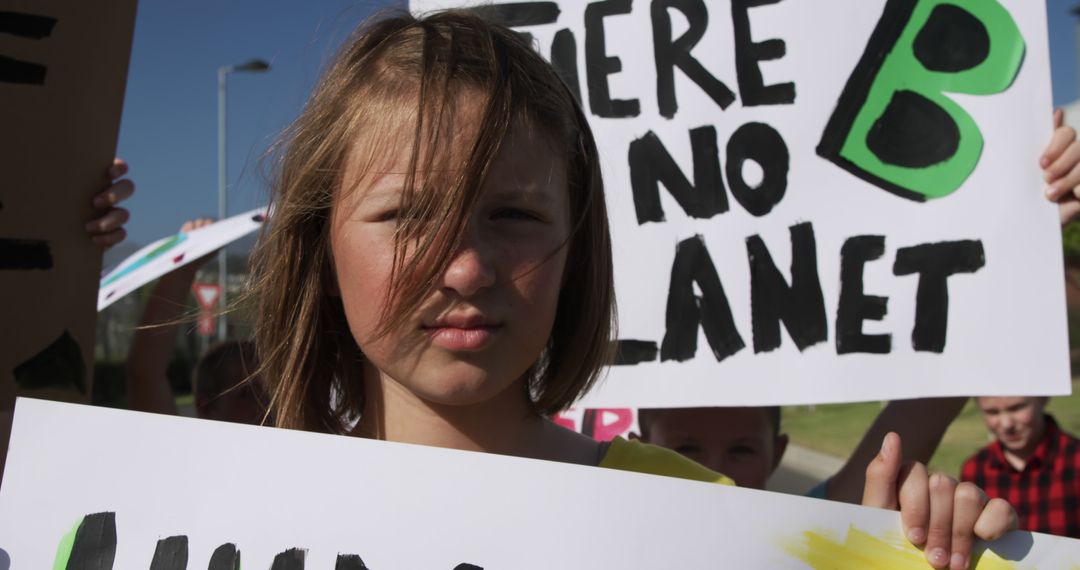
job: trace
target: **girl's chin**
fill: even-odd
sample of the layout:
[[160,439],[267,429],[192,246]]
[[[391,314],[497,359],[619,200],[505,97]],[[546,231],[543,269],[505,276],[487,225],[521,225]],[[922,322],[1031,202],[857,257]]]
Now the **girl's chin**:
[[447,379],[443,378],[437,386],[430,386],[428,390],[420,387],[414,392],[426,401],[443,406],[465,407],[479,405],[496,398],[516,382],[502,382],[496,383],[486,379]]

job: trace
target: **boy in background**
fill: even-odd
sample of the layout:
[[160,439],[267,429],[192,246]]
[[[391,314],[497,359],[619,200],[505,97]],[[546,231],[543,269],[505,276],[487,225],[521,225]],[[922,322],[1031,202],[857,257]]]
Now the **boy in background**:
[[[781,431],[781,412],[779,407],[707,407],[699,408],[643,409],[638,410],[639,440],[672,449],[709,468],[727,474],[740,486],[761,489],[779,465],[788,444],[788,436]],[[866,476],[866,466],[878,455],[882,441],[888,432],[896,432],[903,442],[903,461],[927,463],[940,443],[944,433],[966,403],[967,398],[926,398],[889,402],[869,428],[852,454],[835,474],[811,489],[809,496],[857,504],[861,502]]]
[[1021,529],[1076,538],[1080,538],[1080,448],[1080,440],[1060,429],[1053,417],[1045,412],[1048,397],[978,397],[976,402],[988,429],[994,437],[994,441],[980,450],[963,464],[960,480],[972,482],[984,489],[988,496],[1004,498],[1016,509]]

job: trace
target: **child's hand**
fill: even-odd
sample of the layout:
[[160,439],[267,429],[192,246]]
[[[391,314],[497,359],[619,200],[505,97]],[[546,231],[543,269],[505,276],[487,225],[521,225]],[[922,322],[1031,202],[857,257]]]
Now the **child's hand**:
[[130,217],[128,210],[115,206],[131,196],[135,189],[134,183],[128,179],[121,179],[128,171],[128,164],[121,159],[115,158],[107,173],[108,180],[112,183],[93,198],[93,205],[99,216],[86,223],[85,229],[95,244],[108,248],[122,241],[126,236],[126,232],[123,227]]
[[1064,124],[1064,113],[1060,108],[1054,111],[1054,130],[1049,144],[1040,159],[1040,165],[1043,169],[1044,179],[1047,184],[1046,195],[1048,199],[1059,204],[1060,221],[1063,225],[1080,214],[1080,144],[1077,140],[1076,130]]
[[189,220],[183,223],[179,231],[185,233],[213,224],[214,220],[211,218],[196,218],[198,219]]
[[899,507],[905,534],[913,544],[923,547],[927,559],[934,568],[965,569],[969,567],[971,550],[975,539],[994,540],[1017,528],[1017,515],[1010,505],[1002,499],[989,499],[980,488],[970,483],[958,483],[952,478],[942,474],[928,476],[926,468],[918,462],[901,466],[901,440],[894,432],[885,437],[881,451],[867,468],[863,500],[863,505],[895,510]]

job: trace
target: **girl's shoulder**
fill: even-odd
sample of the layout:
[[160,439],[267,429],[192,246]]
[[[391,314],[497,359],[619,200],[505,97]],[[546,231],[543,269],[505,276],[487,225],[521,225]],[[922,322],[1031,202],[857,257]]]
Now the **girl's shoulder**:
[[735,485],[731,479],[707,468],[671,450],[658,446],[616,437],[610,443],[599,464],[599,467],[673,477],[719,484]]

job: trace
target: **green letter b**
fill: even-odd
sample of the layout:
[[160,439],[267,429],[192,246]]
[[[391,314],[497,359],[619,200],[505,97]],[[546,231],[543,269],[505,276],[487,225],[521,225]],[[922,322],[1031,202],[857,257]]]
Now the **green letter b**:
[[1022,66],[1025,49],[1024,39],[1009,13],[997,0],[889,0],[863,55],[845,87],[817,149],[818,154],[872,184],[900,196],[917,201],[946,196],[961,186],[977,165],[984,144],[981,132],[969,114],[945,93],[988,95],[1002,92],[1010,86]]

